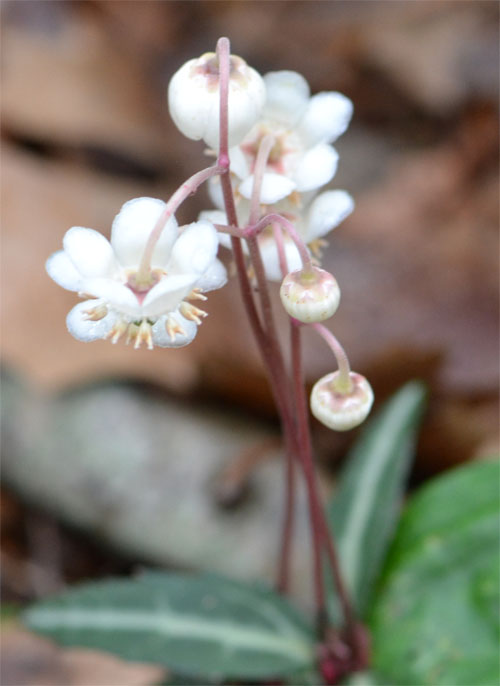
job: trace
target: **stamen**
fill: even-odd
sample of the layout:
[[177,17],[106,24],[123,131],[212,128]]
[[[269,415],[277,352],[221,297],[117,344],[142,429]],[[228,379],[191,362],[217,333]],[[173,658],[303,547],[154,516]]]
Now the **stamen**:
[[313,256],[319,259],[321,258],[324,248],[328,245],[328,241],[321,238],[317,238],[310,242],[308,246]]
[[[128,325],[127,332],[126,340],[125,341],[126,345],[133,343],[136,344],[138,339],[139,327],[136,323],[133,322]],[[134,346],[137,347],[139,346]]]
[[194,288],[189,294],[186,298],[186,300],[203,300],[201,301],[207,300],[207,297],[202,293],[200,288]]
[[149,350],[153,350],[152,329],[150,324],[147,320],[143,320],[140,325],[136,342],[134,347],[138,349],[143,342],[144,342]]
[[187,319],[193,321],[199,326],[202,322],[201,318],[208,316],[207,312],[198,308],[191,304],[183,301],[180,305],[179,309],[181,314]]
[[186,335],[185,331],[173,316],[168,316],[166,323],[166,329],[167,333],[172,340],[175,340],[177,334],[182,335]]
[[110,339],[113,344],[116,344],[121,337],[127,329],[128,323],[122,319],[119,319],[108,333],[106,336],[106,339]]
[[106,306],[102,304],[99,305],[84,311],[83,310],[84,320],[98,321],[104,318],[108,314],[108,310]]

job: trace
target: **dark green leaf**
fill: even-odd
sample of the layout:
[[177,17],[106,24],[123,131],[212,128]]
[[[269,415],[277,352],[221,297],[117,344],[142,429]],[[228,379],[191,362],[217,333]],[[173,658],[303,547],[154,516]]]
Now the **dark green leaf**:
[[313,659],[313,636],[301,616],[286,600],[266,588],[246,585],[214,575],[149,573],[132,580],[112,580],[85,585],[38,604],[26,613],[26,621],[31,628],[65,645],[88,647],[110,652],[130,660],[161,664],[180,675],[201,675],[208,679],[235,678],[264,678],[283,675],[311,666]]
[[398,685],[411,684],[439,686],[499,686],[499,633],[498,618],[499,596],[499,462],[482,462],[460,468],[437,479],[413,497],[403,517],[384,573],[382,589],[374,608],[372,622],[376,668],[388,681]]
[[[329,518],[338,547],[342,570],[356,607],[361,616],[365,615],[369,605],[375,583],[396,525],[408,470],[414,454],[415,438],[425,404],[425,388],[420,382],[411,382],[398,391],[386,404],[366,428],[348,457],[339,481],[339,485],[329,508]],[[331,604],[334,615],[338,613],[335,596],[331,594]]]

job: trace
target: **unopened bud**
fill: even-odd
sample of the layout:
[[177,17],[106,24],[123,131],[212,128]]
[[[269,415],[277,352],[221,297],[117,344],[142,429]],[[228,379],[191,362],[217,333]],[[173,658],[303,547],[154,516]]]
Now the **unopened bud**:
[[312,413],[318,420],[331,429],[338,431],[346,431],[359,425],[365,420],[370,411],[374,398],[372,389],[365,377],[354,372],[349,372],[349,379],[344,379],[337,371],[321,378],[314,386],[311,393],[310,404]]
[[285,309],[290,316],[302,322],[309,323],[324,321],[333,315],[338,307],[340,299],[340,290],[336,280],[329,272],[313,266],[290,273],[284,278],[280,290],[281,300]]
[[[206,53],[199,58],[190,60],[183,65],[173,76],[168,87],[168,98],[170,114],[175,124],[186,137],[195,140],[203,139],[209,147],[216,149],[219,144],[219,62],[216,53]],[[231,54],[228,90],[228,129],[229,147],[238,144],[250,130],[259,117],[264,106],[266,94],[264,81],[260,75],[239,57]]]

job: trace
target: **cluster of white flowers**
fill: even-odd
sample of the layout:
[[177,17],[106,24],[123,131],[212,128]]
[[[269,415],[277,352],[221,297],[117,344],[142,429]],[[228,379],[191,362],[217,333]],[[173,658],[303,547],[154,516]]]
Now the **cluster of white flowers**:
[[[287,313],[298,321],[316,324],[332,316],[339,305],[340,289],[332,275],[316,266],[324,236],[353,211],[353,198],[344,190],[319,191],[335,176],[339,156],[331,144],[347,130],[354,108],[348,98],[337,92],[322,92],[311,97],[307,81],[295,71],[278,71],[261,76],[238,56],[229,56],[227,85],[229,161],[235,203],[241,227],[272,213],[281,217],[286,226],[263,226],[256,239],[268,279],[280,282],[287,271],[279,292]],[[64,235],[64,249],[51,256],[47,262],[47,273],[62,287],[77,292],[86,299],[71,310],[67,318],[68,331],[78,340],[110,339],[115,344],[122,336],[136,347],[180,347],[192,341],[205,312],[188,301],[205,299],[204,292],[221,287],[226,281],[226,270],[216,256],[219,243],[230,248],[230,235],[217,232],[214,224],[227,225],[220,177],[209,173],[209,194],[217,209],[203,211],[197,222],[180,228],[164,201],[141,197],[125,204],[112,224],[110,241],[92,229],[73,227]],[[168,90],[169,107],[174,122],[184,135],[195,140],[203,139],[211,149],[218,149],[221,133],[220,108],[221,75],[218,54],[208,53],[183,65],[172,78]],[[347,367],[320,380],[314,387],[311,400],[312,411],[321,422],[342,431],[361,422],[369,412],[373,398],[368,382]]]
[[[254,168],[260,144],[264,137],[272,136],[274,142],[268,158],[260,193],[261,216],[270,212],[278,212],[294,223],[301,238],[308,245],[315,256],[319,257],[324,237],[353,211],[354,205],[352,197],[344,190],[328,190],[318,195],[319,189],[332,180],[337,170],[338,154],[331,144],[346,130],[352,116],[353,106],[348,98],[338,92],[323,92],[310,97],[309,83],[299,73],[289,71],[267,73],[262,80],[266,95],[264,104],[260,114],[246,134],[229,152],[237,209],[242,224],[248,219],[254,183]],[[282,277],[277,247],[271,226],[260,233],[258,241],[267,276],[270,280],[280,281]],[[209,184],[210,196],[217,209],[203,212],[201,217],[219,224],[227,223],[219,178],[213,178]],[[295,243],[285,232],[283,238],[288,269],[293,270],[300,268],[301,260]],[[229,236],[221,234],[220,241],[226,247],[230,246]]]
[[[229,84],[229,158],[237,211],[242,225],[247,225],[254,207],[254,185],[259,174],[258,219],[270,213],[279,214],[292,223],[298,236],[317,259],[324,237],[353,211],[354,201],[344,190],[318,192],[335,176],[339,156],[331,144],[347,130],[354,108],[348,98],[337,92],[322,92],[311,97],[308,83],[300,74],[290,71],[270,72],[262,78],[239,58],[232,56]],[[306,264],[293,236],[281,229],[282,245],[278,246],[273,225],[268,225],[258,234],[258,244],[268,280],[282,281],[280,292],[282,302],[290,317],[305,323],[318,323],[332,316],[339,306],[340,290],[334,277],[311,263]],[[216,55],[207,54],[184,65],[174,76],[169,86],[169,105],[174,122],[189,138],[202,139],[211,147],[218,145],[218,64]],[[315,384],[311,396],[311,411],[324,424],[337,430],[347,430],[361,423],[369,413],[373,400],[373,391],[364,377],[350,371],[348,367],[322,378]],[[227,224],[220,178],[214,177],[209,180],[209,194],[217,209],[203,211],[199,218],[220,225]],[[270,141],[270,150],[263,169],[257,170],[261,142]],[[219,241],[230,248],[230,235],[220,233]],[[283,278],[283,260],[289,273]]]

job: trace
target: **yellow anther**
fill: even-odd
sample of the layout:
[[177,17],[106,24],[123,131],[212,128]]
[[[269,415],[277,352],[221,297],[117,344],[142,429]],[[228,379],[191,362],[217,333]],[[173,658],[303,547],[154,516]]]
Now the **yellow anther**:
[[85,320],[98,321],[104,318],[108,313],[108,308],[102,304],[92,308],[83,311],[84,317]]
[[172,340],[175,340],[177,334],[182,335],[186,335],[186,332],[174,317],[168,316],[166,323],[166,329],[167,333]]
[[114,325],[111,329],[106,336],[106,339],[110,339],[113,344],[116,344],[121,337],[127,329],[127,323],[123,319],[119,319]]
[[315,239],[309,243],[309,248],[312,254],[317,258],[321,258],[323,250],[328,244],[328,241],[321,238],[317,238],[319,239]]
[[207,300],[207,297],[202,293],[200,288],[194,288],[189,294],[186,299],[189,300],[189,299],[194,300]]
[[139,327],[138,333],[135,344],[134,348],[139,348],[142,343],[144,342],[149,350],[153,350],[152,328],[148,321],[144,319],[141,323]]
[[181,314],[187,319],[193,321],[198,325],[202,324],[201,323],[201,318],[208,316],[208,313],[187,302],[183,301],[181,304],[179,309]]
[[125,341],[127,345],[133,343],[137,347],[137,342],[139,331],[139,326],[133,322],[128,325],[127,332],[126,341]]

